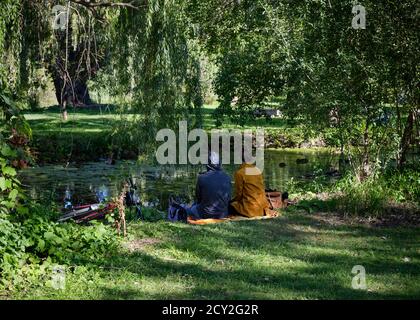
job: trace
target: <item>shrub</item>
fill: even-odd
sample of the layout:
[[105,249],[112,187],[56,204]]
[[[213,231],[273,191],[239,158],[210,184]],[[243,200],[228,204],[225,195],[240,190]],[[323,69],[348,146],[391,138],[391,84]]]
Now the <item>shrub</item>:
[[24,283],[28,274],[44,275],[54,265],[67,265],[81,260],[85,261],[94,261],[111,253],[118,247],[119,242],[114,229],[97,221],[85,226],[70,223],[60,224],[51,220],[48,216],[54,216],[49,209],[38,205],[32,205],[26,214],[4,215],[0,217],[0,277],[3,287],[12,288]]
[[346,215],[363,216],[383,216],[388,214],[398,208],[400,213],[409,214],[420,212],[420,171],[415,168],[409,168],[401,171],[393,169],[387,170],[380,174],[373,175],[361,182],[350,172],[341,179],[333,183],[321,176],[317,176],[314,180],[302,182],[292,181],[288,184],[288,190],[292,197],[297,197],[300,201],[297,206],[311,213],[315,211],[330,211]]

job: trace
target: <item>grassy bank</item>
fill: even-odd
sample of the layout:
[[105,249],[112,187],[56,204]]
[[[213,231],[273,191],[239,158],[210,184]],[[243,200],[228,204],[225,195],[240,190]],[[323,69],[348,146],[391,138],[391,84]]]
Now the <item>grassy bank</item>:
[[[2,293],[2,298],[45,299],[57,298],[64,299],[403,299],[420,299],[420,234],[418,228],[377,228],[367,225],[356,224],[326,215],[318,214],[307,214],[302,211],[296,211],[272,220],[233,222],[207,226],[195,226],[163,222],[153,223],[142,222],[129,224],[130,239],[116,252],[93,261],[72,261],[67,268],[65,290],[57,290],[48,285],[48,277],[19,291]],[[367,290],[352,290],[352,267],[360,264],[366,268]]]
[[[128,159],[134,159],[138,156],[140,146],[125,137],[120,137],[115,134],[115,129],[124,122],[133,118],[133,114],[124,114],[122,118],[112,107],[108,108],[102,106],[101,108],[87,109],[70,109],[68,121],[63,122],[59,108],[53,107],[43,110],[31,112],[24,115],[33,130],[33,139],[30,145],[36,154],[37,162],[41,163],[94,161],[101,157],[106,157],[113,151],[115,158]],[[277,118],[269,120],[261,118],[249,123],[243,128],[228,122],[224,124],[223,129],[254,129],[259,126],[265,129],[265,141],[266,147],[275,148],[289,148],[298,147],[304,142],[306,147],[312,143],[320,145],[319,139],[310,139],[301,127],[284,119]],[[203,108],[203,129],[210,130],[216,128],[213,114],[216,105],[208,105]]]
[[417,164],[402,170],[392,169],[384,169],[363,181],[359,181],[350,171],[339,179],[332,183],[328,176],[322,175],[315,176],[305,181],[296,182],[292,180],[288,182],[288,188],[291,198],[297,201],[297,207],[302,209],[309,213],[322,211],[327,212],[337,213],[343,216],[378,217],[386,217],[394,219],[398,223],[402,221],[415,224],[420,225],[420,169]]

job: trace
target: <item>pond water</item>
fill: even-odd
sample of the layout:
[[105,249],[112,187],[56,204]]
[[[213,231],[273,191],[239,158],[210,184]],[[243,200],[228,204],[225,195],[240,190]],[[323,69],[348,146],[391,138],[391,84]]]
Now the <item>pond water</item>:
[[[193,200],[197,174],[205,170],[203,165],[192,166],[190,165],[154,166],[141,165],[134,161],[119,161],[114,166],[101,162],[91,162],[76,166],[48,165],[24,169],[20,172],[19,177],[25,188],[32,199],[45,201],[63,203],[65,198],[70,196],[73,205],[97,202],[100,197],[113,197],[120,193],[122,182],[130,177],[135,180],[142,203],[146,205],[155,206],[160,209],[165,209],[170,195],[182,195],[185,199]],[[265,150],[265,157],[264,177],[266,188],[284,190],[287,183],[292,178],[296,180],[303,179],[305,175],[309,175],[319,168],[325,169],[338,167],[338,156],[326,150],[303,150]],[[239,165],[223,165],[224,170],[232,177],[233,186],[233,174]]]

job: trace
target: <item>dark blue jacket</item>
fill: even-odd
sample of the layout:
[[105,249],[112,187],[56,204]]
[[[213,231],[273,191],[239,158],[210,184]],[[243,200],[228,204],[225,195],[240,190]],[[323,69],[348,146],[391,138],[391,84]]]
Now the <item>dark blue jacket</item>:
[[231,196],[231,179],[222,169],[213,169],[199,175],[198,178],[196,188],[196,201],[198,205],[197,209],[202,218],[225,218],[228,214],[228,207]]

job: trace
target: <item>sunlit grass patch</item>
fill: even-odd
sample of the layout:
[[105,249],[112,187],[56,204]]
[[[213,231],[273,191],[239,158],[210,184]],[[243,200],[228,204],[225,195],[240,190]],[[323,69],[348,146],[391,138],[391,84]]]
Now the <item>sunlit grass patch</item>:
[[[131,252],[125,248],[108,259],[95,263],[89,262],[84,268],[82,262],[77,262],[81,267],[78,272],[70,272],[67,280],[68,286],[62,293],[48,287],[36,286],[23,293],[16,292],[16,297],[25,298],[106,299],[376,299],[399,298],[411,299],[420,297],[420,272],[419,235],[418,228],[375,228],[361,225],[331,224],[312,215],[294,212],[269,221],[244,221],[205,226],[194,226],[164,222],[147,222],[131,223],[129,229],[130,237],[129,241],[147,239],[160,239]],[[352,267],[359,264],[366,268],[367,290],[356,290],[352,288]]]

